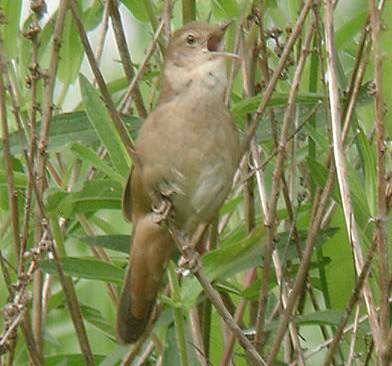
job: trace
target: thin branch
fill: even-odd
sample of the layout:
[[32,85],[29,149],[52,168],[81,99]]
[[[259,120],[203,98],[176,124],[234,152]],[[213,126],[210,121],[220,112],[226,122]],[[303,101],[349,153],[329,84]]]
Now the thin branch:
[[[120,13],[118,7],[117,0],[106,0],[109,4],[110,17],[111,17],[113,29],[123,68],[128,82],[129,84],[135,77],[135,73],[132,67],[132,61],[129,53],[126,39]],[[144,119],[147,117],[147,111],[144,105],[141,93],[139,87],[136,82],[132,92],[135,103],[136,108],[140,117]]]
[[76,27],[85,50],[86,55],[98,85],[106,107],[114,125],[129,155],[132,159],[134,163],[140,165],[133,143],[128,134],[123,122],[120,117],[111,98],[109,91],[98,66],[84,27],[80,17],[78,13],[78,9],[75,0],[70,0],[70,7]]
[[332,341],[327,354],[324,360],[323,366],[327,366],[332,363],[334,354],[338,347],[346,325],[352,312],[354,307],[361,296],[361,292],[369,272],[370,267],[374,254],[376,247],[375,243],[373,243],[371,248],[369,248],[368,254],[366,260],[359,276],[355,287],[350,298],[343,315],[338,326],[335,331],[334,337]]
[[[333,141],[333,147],[336,170],[347,230],[352,246],[354,255],[356,271],[359,275],[363,267],[363,256],[360,244],[360,239],[352,206],[346,171],[341,130],[341,120],[339,96],[335,66],[335,53],[333,23],[333,4],[332,0],[327,0],[325,7],[325,33],[327,57],[327,71],[328,81],[329,99],[331,114],[331,118]],[[381,336],[374,305],[372,293],[366,281],[363,293],[369,317],[371,327],[376,346],[376,348],[381,349]]]
[[[381,46],[381,11],[377,7],[376,0],[369,0],[369,4],[371,25],[371,31],[373,50],[374,76],[375,95],[374,99],[375,121],[376,153],[377,191],[377,216],[375,219],[376,230],[374,239],[377,243],[378,255],[380,299],[380,321],[381,339],[384,340],[388,333],[390,321],[388,301],[389,270],[388,265],[389,261],[387,240],[386,235],[386,208],[385,189],[386,185],[385,178],[385,157],[386,149],[385,145],[384,120],[383,81],[383,58]],[[386,343],[380,353],[382,360],[382,365],[389,365],[390,358],[389,357],[390,350],[386,348]]]
[[[199,259],[192,246],[183,236],[175,226],[175,224],[170,220],[166,220],[165,222],[168,226],[169,231],[173,239],[182,255],[187,261],[189,263],[194,263],[195,265],[191,270],[200,283],[206,294],[222,319],[230,329],[234,333],[242,347],[243,347],[250,356],[256,365],[266,365],[266,363],[257,352],[250,342],[242,332],[225,306],[218,292],[216,291],[203,273]],[[152,197],[154,202],[158,202],[155,197]],[[171,204],[169,203],[171,209]]]
[[273,246],[275,239],[277,226],[276,221],[276,212],[280,189],[280,184],[283,173],[283,169],[288,135],[290,125],[293,119],[293,114],[295,110],[295,102],[303,70],[309,51],[308,49],[313,35],[313,24],[308,30],[305,38],[304,45],[299,58],[290,90],[289,94],[288,105],[284,117],[281,135],[279,143],[277,160],[273,175],[274,184],[272,187],[271,198],[269,205],[268,217],[265,218],[268,229],[268,236],[264,258],[262,284],[260,294],[256,328],[255,344],[260,347],[263,342],[264,334],[264,325],[266,312],[266,308],[268,296],[269,280],[272,255],[274,250]]
[[322,194],[316,194],[314,199],[312,211],[315,214],[311,215],[312,219],[309,228],[302,259],[298,271],[292,290],[288,299],[287,306],[281,315],[278,327],[277,327],[271,348],[268,360],[268,365],[272,365],[275,358],[279,350],[281,342],[286,332],[289,321],[292,315],[298,299],[303,290],[306,276],[308,271],[315,242],[326,205],[333,186],[334,180],[333,168],[330,168],[330,172]]
[[124,111],[130,96],[133,96],[138,84],[138,82],[143,75],[145,71],[149,61],[155,50],[160,35],[163,29],[164,21],[162,20],[154,34],[153,39],[139,68],[136,74],[133,78],[124,96],[123,97],[119,107],[119,111]]
[[360,307],[361,306],[357,305],[355,313],[354,325],[351,337],[350,348],[348,357],[347,362],[347,366],[351,366],[354,359],[355,350],[355,346],[358,335],[357,333],[358,329],[358,323],[359,317]]
[[171,36],[171,20],[172,16],[173,6],[172,0],[165,0],[164,7],[163,15],[164,25],[164,29],[165,41],[168,42]]
[[20,238],[19,219],[17,201],[17,193],[15,187],[13,173],[13,166],[10,148],[6,103],[6,89],[3,76],[6,72],[6,62],[3,57],[3,44],[0,35],[0,113],[3,148],[3,152],[6,168],[9,207],[11,211],[11,220],[13,237],[13,241],[15,248],[15,253],[18,260],[20,255]]
[[109,22],[109,10],[110,0],[103,0],[104,2],[103,21],[102,21],[100,33],[98,43],[96,48],[96,52],[95,56],[98,63],[99,64],[100,64],[107,35]]
[[248,149],[251,141],[255,133],[259,123],[259,121],[266,109],[268,102],[271,97],[283,69],[287,62],[295,42],[300,34],[307,15],[310,9],[313,4],[313,0],[307,0],[303,6],[295,24],[280,58],[277,66],[273,73],[260,103],[252,119],[249,130],[246,133],[242,142],[240,151],[242,157]]

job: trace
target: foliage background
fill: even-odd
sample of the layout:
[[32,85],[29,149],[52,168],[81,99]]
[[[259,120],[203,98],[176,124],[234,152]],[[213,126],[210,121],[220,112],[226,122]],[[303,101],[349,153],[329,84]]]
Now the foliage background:
[[[115,338],[115,299],[122,282],[132,225],[124,221],[120,207],[121,191],[131,162],[101,98],[70,10],[66,13],[52,99],[46,95],[50,81],[50,66],[53,59],[55,23],[59,10],[59,1],[47,1],[47,13],[36,14],[29,7],[41,1],[1,0],[1,52],[2,76],[7,90],[1,92],[0,98],[5,107],[1,119],[7,123],[10,135],[6,135],[3,124],[0,169],[0,244],[3,277],[0,281],[0,307],[6,307],[20,290],[9,285],[23,280],[34,301],[27,300],[27,322],[31,322],[39,357],[47,365],[77,365],[87,362],[79,344],[66,302],[67,295],[60,284],[53,255],[44,250],[39,256],[37,273],[27,280],[21,276],[31,262],[29,257],[21,265],[15,248],[15,213],[19,218],[19,230],[26,235],[28,250],[36,246],[45,231],[33,189],[31,211],[26,205],[27,192],[33,188],[25,153],[34,156],[34,171],[39,175],[39,163],[45,164],[45,184],[42,190],[45,216],[58,247],[64,272],[71,277],[96,365],[117,365],[130,349],[119,345]],[[210,0],[194,1],[120,0],[119,8],[132,62],[132,74],[126,78],[112,27],[108,0],[77,1],[78,12],[96,55],[101,44],[103,49],[99,64],[114,103],[119,110],[130,82],[138,71],[142,70],[137,88],[147,112],[155,106],[159,92],[158,76],[162,66],[162,54],[168,33],[166,25],[146,66],[141,66],[161,18],[167,16],[172,5],[171,28],[176,29],[193,17],[215,23],[229,18],[234,20],[226,39],[227,50],[237,50],[248,67],[227,69],[235,74],[230,97],[230,108],[242,136],[268,85],[262,70],[260,21],[265,28],[271,73],[275,69],[303,2],[299,0]],[[315,37],[301,77],[293,120],[288,135],[296,136],[287,143],[283,169],[293,213],[291,217],[281,191],[277,205],[278,231],[275,242],[284,272],[283,283],[290,288],[293,284],[301,261],[295,249],[295,240],[303,250],[314,215],[312,205],[317,199],[318,190],[325,187],[328,173],[327,158],[332,141],[328,90],[322,81],[326,74],[326,44],[323,21],[314,30]],[[360,234],[362,252],[366,254],[374,239],[380,205],[376,194],[381,182],[378,175],[373,83],[375,66],[370,41],[370,28],[366,26],[369,9],[366,0],[339,0],[334,11],[334,48],[341,106],[345,106],[352,97],[349,90],[350,81],[359,72],[354,68],[363,57],[369,56],[346,140],[345,159],[353,209]],[[262,224],[266,219],[260,206],[259,188],[250,168],[245,163],[240,180],[221,212],[221,217],[229,220],[219,239],[218,249],[203,257],[203,271],[219,291],[227,307],[235,311],[243,299],[249,305],[240,324],[253,334],[263,273],[263,256],[268,238],[268,228]],[[324,215],[326,225],[319,229],[308,278],[319,308],[315,309],[308,294],[302,296],[291,318],[297,326],[302,356],[308,365],[321,365],[326,355],[326,346],[314,353],[310,352],[334,335],[354,287],[358,282],[339,187],[335,181]],[[177,365],[186,362],[179,355],[187,354],[189,364],[198,364],[190,326],[189,310],[199,301],[206,301],[196,280],[188,275],[171,297],[162,297],[165,308],[154,328],[155,336],[142,347],[149,350],[147,364]],[[300,46],[311,24],[307,19],[260,122],[255,136],[261,162],[269,159],[263,167],[264,185],[268,198],[275,184],[272,177],[277,164],[274,133],[279,136],[295,69],[302,52]],[[382,75],[385,131],[386,203],[391,201],[389,184],[392,120],[392,3],[387,1],[382,12],[383,26],[379,39],[383,61]],[[355,333],[349,332],[341,339],[333,364],[351,363],[358,365],[377,364],[380,355],[374,350],[372,336],[366,316],[367,311],[361,298],[349,319],[351,325],[357,317],[365,316]],[[212,365],[220,364],[227,345],[227,328],[213,309],[208,340],[207,331],[202,334],[210,352],[208,357]],[[267,337],[262,355],[267,357],[280,319],[269,320],[281,293],[272,267],[266,320]],[[29,354],[23,334],[20,330],[17,337],[11,337],[1,361],[17,365],[28,364]],[[380,291],[380,257],[388,258],[388,235],[385,250],[377,253],[368,280],[376,306],[390,296],[390,288]],[[131,137],[135,138],[144,116],[136,102],[128,98],[121,117]],[[289,363],[301,358],[284,339],[277,361]],[[173,316],[178,309],[185,322],[186,349],[181,349],[181,327],[173,325]],[[49,113],[50,128],[47,139],[43,137],[41,118],[45,111],[45,103],[54,107]],[[36,138],[47,142],[47,155],[42,155],[41,144],[31,145],[33,115],[37,119]],[[250,362],[237,344],[232,357],[237,366]],[[12,179],[16,187],[16,196],[11,193],[7,161],[12,163]],[[256,278],[248,289],[245,284],[252,268],[257,268]],[[357,58],[362,34],[366,34],[364,56]],[[4,331],[15,318],[6,314],[0,323]],[[325,5],[321,2],[313,7],[324,20]],[[388,233],[390,218],[387,213],[381,222]],[[249,91],[244,87],[247,74],[251,80]],[[13,212],[10,196],[17,198]],[[287,239],[298,230],[298,239]],[[349,350],[354,338],[355,342],[352,357]],[[6,151],[6,141],[10,143],[11,155]],[[277,44],[272,35],[280,31]],[[390,270],[386,268],[386,279],[390,282]],[[37,300],[44,297],[43,310]],[[271,125],[271,109],[276,117]]]

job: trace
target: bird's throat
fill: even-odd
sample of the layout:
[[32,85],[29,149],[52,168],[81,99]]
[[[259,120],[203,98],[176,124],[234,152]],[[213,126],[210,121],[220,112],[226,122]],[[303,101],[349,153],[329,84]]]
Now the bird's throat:
[[219,98],[223,98],[224,92],[227,85],[226,71],[224,62],[220,59],[212,59],[197,65],[188,66],[186,67],[173,64],[166,65],[164,73],[164,78],[162,83],[161,100],[171,99],[176,96],[197,95],[200,97],[204,96],[207,98],[215,97]]

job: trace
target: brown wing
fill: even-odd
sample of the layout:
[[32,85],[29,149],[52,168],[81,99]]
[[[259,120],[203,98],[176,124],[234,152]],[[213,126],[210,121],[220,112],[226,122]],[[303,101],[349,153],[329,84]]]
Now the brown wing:
[[122,199],[122,209],[123,215],[127,221],[132,222],[132,212],[131,191],[131,183],[132,175],[134,170],[134,166],[131,167],[131,168],[123,190]]

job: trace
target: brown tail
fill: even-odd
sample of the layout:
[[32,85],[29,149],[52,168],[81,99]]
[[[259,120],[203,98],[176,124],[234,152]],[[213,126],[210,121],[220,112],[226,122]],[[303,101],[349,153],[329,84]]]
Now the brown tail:
[[154,223],[150,215],[146,215],[135,223],[134,233],[129,265],[125,278],[124,286],[121,294],[117,318],[117,330],[118,336],[123,343],[133,343],[137,341],[146,329],[153,309],[157,293],[160,287],[161,279],[167,263],[170,257],[172,245],[170,236],[166,229]]

